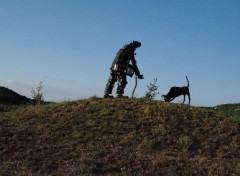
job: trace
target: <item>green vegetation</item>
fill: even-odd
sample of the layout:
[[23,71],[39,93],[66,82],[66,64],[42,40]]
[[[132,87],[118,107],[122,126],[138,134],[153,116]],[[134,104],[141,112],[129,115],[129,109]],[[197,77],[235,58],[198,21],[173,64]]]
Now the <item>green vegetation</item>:
[[215,109],[216,109],[230,117],[231,119],[237,122],[240,122],[240,104],[225,104],[217,106],[216,107]]
[[240,160],[239,149],[240,133],[239,122],[234,121],[217,110],[200,108],[151,100],[135,99],[102,99],[94,97],[90,99],[35,106],[30,105],[23,107],[6,108],[0,112],[0,175],[240,175]]
[[158,90],[159,86],[157,84],[157,78],[155,78],[153,82],[154,83],[151,83],[148,85],[147,86],[148,89],[144,97],[142,97],[148,100],[154,100],[157,95],[159,94]]
[[32,88],[31,92],[32,96],[33,99],[36,105],[39,105],[44,102],[43,95],[43,83],[41,82],[39,82],[38,86],[36,88]]

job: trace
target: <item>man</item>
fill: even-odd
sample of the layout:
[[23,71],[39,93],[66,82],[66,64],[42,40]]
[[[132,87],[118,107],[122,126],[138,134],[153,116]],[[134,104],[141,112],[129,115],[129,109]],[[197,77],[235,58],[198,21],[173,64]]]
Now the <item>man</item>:
[[[129,44],[125,45],[124,47],[120,49],[116,55],[114,60],[110,69],[110,76],[106,85],[105,91],[104,94],[104,98],[112,98],[114,97],[110,95],[112,92],[112,90],[116,81],[118,81],[117,95],[117,99],[123,97],[124,91],[124,89],[127,83],[126,75],[130,76],[132,77],[134,73],[139,79],[143,79],[143,75],[141,75],[136,63],[135,56],[134,58],[135,53],[135,49],[141,46],[141,43],[137,41],[134,41]],[[131,61],[131,64],[128,63]]]

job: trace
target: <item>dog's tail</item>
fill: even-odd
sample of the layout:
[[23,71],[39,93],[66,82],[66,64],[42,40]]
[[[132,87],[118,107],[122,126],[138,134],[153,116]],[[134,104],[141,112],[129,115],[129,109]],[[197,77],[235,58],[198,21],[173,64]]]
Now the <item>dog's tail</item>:
[[188,83],[187,87],[191,86],[189,85],[189,81],[186,75],[187,84]]

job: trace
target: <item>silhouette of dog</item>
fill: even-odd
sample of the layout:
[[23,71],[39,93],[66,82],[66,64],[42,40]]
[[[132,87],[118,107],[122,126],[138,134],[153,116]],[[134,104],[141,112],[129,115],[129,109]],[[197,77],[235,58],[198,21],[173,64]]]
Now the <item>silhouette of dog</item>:
[[166,94],[168,95],[162,95],[162,96],[166,102],[170,102],[176,98],[177,97],[181,95],[185,96],[184,97],[183,104],[185,101],[185,97],[187,94],[189,101],[188,105],[189,104],[190,105],[191,98],[190,97],[189,85],[189,81],[186,75],[187,82],[188,84],[187,86],[179,87],[171,87],[170,91]]

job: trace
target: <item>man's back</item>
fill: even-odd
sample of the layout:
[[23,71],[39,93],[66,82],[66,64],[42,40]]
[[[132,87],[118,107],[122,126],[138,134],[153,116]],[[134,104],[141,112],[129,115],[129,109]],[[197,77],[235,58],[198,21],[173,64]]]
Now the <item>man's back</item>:
[[114,67],[116,64],[121,67],[124,68],[126,68],[132,58],[134,58],[134,51],[127,48],[122,48],[124,49],[120,49],[116,55],[111,68],[115,68]]

